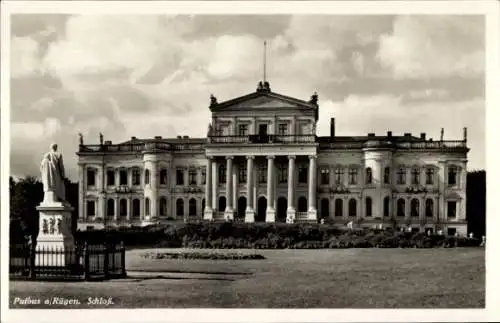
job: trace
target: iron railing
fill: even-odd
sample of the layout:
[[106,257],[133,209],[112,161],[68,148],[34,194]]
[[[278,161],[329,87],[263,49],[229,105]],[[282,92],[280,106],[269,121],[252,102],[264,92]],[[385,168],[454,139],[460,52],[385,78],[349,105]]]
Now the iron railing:
[[214,144],[245,144],[243,143],[252,144],[268,144],[277,143],[286,144],[309,143],[316,143],[316,135],[248,135],[244,136],[232,135],[228,135],[226,136],[208,136],[208,142]]

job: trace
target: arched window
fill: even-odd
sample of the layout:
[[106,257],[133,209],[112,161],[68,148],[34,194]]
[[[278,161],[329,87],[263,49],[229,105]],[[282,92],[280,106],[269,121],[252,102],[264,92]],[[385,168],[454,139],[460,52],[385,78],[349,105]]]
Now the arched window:
[[166,216],[167,214],[167,199],[165,197],[161,197],[159,201],[160,202],[159,206],[159,210],[160,216]]
[[329,200],[326,198],[325,198],[321,200],[321,217],[324,218],[328,218],[329,216]]
[[218,206],[218,211],[220,212],[224,212],[226,207],[226,198],[225,196],[221,196],[219,197]]
[[196,216],[197,212],[197,210],[196,199],[192,198],[189,201],[189,216]]
[[426,199],[425,210],[425,216],[428,217],[433,217],[434,209],[433,211],[434,205],[432,204],[434,204],[433,200],[431,198],[427,198],[429,199]]
[[419,215],[419,200],[415,198],[411,200],[411,216],[414,217],[418,217]]
[[335,200],[335,217],[342,217],[343,215],[343,200],[339,198]]
[[138,199],[133,199],[132,206],[133,213],[132,211],[133,218],[134,217],[139,217],[140,215],[140,200]]
[[383,211],[384,217],[389,217],[390,215],[390,199],[389,197],[385,197],[383,203]]
[[405,215],[405,200],[403,198],[399,198],[397,202],[397,216],[400,217],[404,217]]
[[184,202],[182,198],[178,198],[176,202],[176,215],[179,216],[183,216],[184,214]]
[[367,169],[366,167],[366,184],[372,184],[373,180],[372,173],[372,169],[368,167]]
[[115,207],[114,200],[112,199],[108,199],[107,202],[107,215],[110,216],[114,216],[115,214]]
[[356,217],[357,215],[357,203],[356,199],[352,198],[351,198],[348,203],[348,213],[349,217]]
[[150,200],[151,199],[147,198],[145,200],[145,215],[149,216],[150,214]]
[[127,216],[127,201],[126,199],[122,199],[121,198],[119,207],[120,209],[120,216]]
[[371,197],[366,197],[365,202],[365,216],[367,217],[371,217],[372,215],[372,201]]
[[160,171],[160,185],[167,185],[167,169],[162,168]]
[[144,178],[145,184],[150,184],[150,170],[148,169],[146,169],[144,174]]
[[307,212],[307,199],[305,197],[301,196],[298,200],[298,212]]

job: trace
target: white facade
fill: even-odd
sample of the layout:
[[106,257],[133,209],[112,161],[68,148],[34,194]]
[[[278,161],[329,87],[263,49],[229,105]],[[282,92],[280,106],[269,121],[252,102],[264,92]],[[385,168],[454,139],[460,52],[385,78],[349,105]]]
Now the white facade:
[[177,220],[201,220],[253,222],[316,222],[321,220],[343,226],[350,222],[360,226],[388,226],[418,230],[441,230],[445,233],[467,234],[465,190],[467,157],[466,130],[463,140],[449,141],[426,139],[425,134],[415,137],[410,134],[395,136],[390,132],[383,136],[368,135],[356,137],[336,136],[333,117],[331,121],[331,134],[327,137],[316,137],[316,126],[318,115],[317,95],[313,95],[308,102],[273,93],[267,84],[260,83],[257,91],[235,99],[219,103],[212,97],[210,107],[212,115],[207,138],[185,138],[166,139],[159,137],[144,140],[135,138],[120,144],[102,142],[98,145],[81,145],[78,153],[80,170],[79,229],[101,228],[109,226],[140,226]]

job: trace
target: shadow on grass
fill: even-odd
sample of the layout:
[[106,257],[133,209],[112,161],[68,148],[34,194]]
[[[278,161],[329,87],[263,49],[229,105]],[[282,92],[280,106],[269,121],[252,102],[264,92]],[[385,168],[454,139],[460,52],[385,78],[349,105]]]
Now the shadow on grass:
[[249,276],[254,274],[251,272],[237,272],[215,271],[206,271],[184,270],[180,270],[172,269],[166,270],[150,269],[144,270],[146,269],[128,269],[132,272],[140,272],[161,273],[176,273],[197,274],[218,275],[232,275]]
[[171,277],[163,275],[147,276],[142,276],[130,275],[127,277],[129,281],[134,282],[140,282],[150,280],[156,280],[160,279],[165,280],[201,280],[226,281],[234,281],[236,280],[231,278],[217,277]]

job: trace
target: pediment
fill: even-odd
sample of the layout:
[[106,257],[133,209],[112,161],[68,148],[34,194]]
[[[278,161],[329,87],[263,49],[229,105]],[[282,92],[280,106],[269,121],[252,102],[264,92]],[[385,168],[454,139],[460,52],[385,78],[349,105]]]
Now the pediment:
[[265,96],[261,96],[263,97],[258,97],[240,102],[229,107],[232,108],[259,108],[257,109],[266,108],[295,108],[299,106],[297,104],[293,104],[284,100],[282,100]]
[[289,108],[294,109],[300,108],[313,109],[317,108],[317,106],[309,102],[271,92],[257,92],[227,101],[215,104],[211,106],[211,110],[229,110],[236,109],[234,110],[246,109],[244,110],[253,109],[285,109]]

